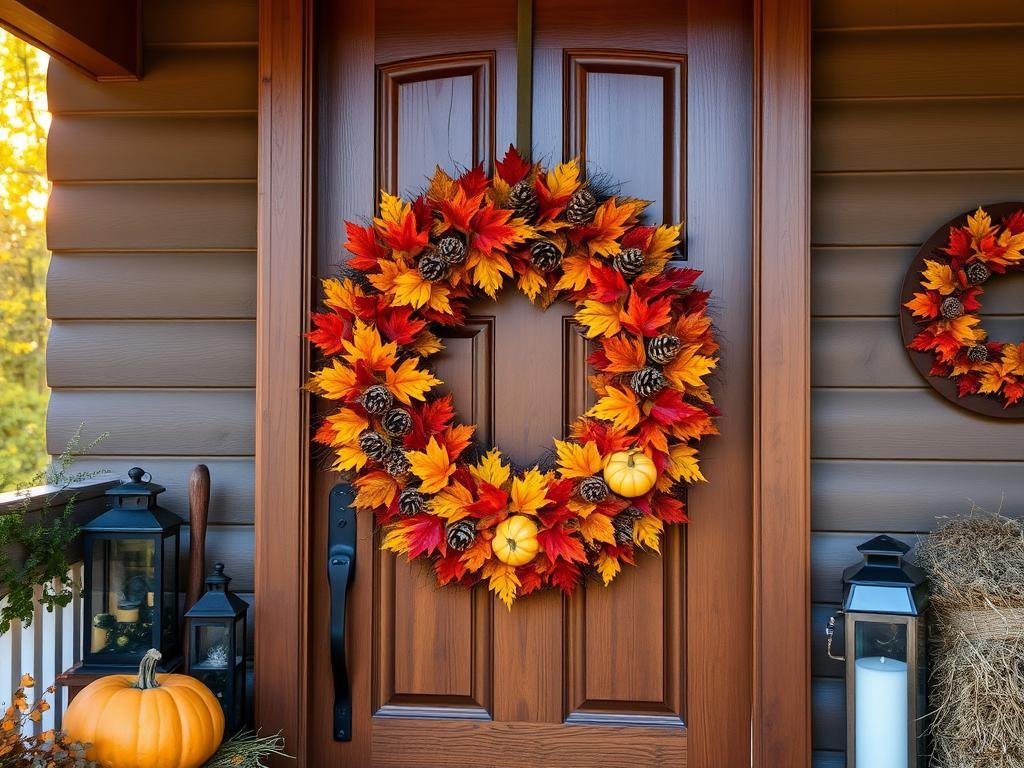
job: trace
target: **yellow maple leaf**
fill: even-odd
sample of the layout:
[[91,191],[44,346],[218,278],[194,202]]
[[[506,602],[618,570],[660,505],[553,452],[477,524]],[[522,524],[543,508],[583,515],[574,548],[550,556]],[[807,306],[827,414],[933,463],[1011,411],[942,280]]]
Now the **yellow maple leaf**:
[[440,339],[436,335],[429,331],[423,330],[415,339],[412,344],[408,346],[409,350],[419,357],[427,357],[443,350],[444,346]]
[[987,334],[983,328],[977,327],[981,322],[981,318],[975,315],[963,315],[948,321],[942,321],[938,324],[940,329],[945,326],[962,345],[971,345],[984,340]]
[[671,362],[664,367],[663,372],[675,388],[686,392],[691,387],[695,388],[704,386],[703,378],[717,366],[717,359],[697,354],[700,348],[696,345],[692,345],[682,350]]
[[521,477],[514,477],[509,496],[509,510],[529,514],[536,514],[537,510],[546,502],[546,491],[548,477],[536,468],[531,468]]
[[926,259],[921,284],[924,288],[937,291],[942,295],[949,295],[958,289],[958,284],[949,265]]
[[333,309],[356,313],[356,299],[365,296],[363,289],[348,278],[341,281],[333,277],[322,281],[324,296],[324,304]]
[[991,224],[991,216],[979,206],[975,213],[968,216],[968,221],[967,228],[972,236],[976,241],[984,238],[993,233],[996,229]]
[[358,444],[350,444],[335,448],[336,457],[331,470],[340,472],[350,470],[359,471],[366,463],[368,458],[364,452],[359,448]]
[[557,456],[557,463],[562,477],[571,478],[579,478],[591,476],[602,470],[603,460],[594,441],[588,441],[582,445],[575,442],[555,440]]
[[353,339],[342,342],[346,350],[342,357],[354,366],[357,362],[362,361],[373,371],[383,371],[393,364],[396,359],[397,345],[393,342],[383,345],[381,336],[375,327],[369,325],[363,321],[357,319],[353,331]]
[[583,302],[583,307],[576,312],[575,319],[587,328],[585,335],[589,338],[594,338],[598,336],[610,337],[617,333],[621,330],[620,316],[621,310],[621,301],[610,304],[593,300],[587,300]]
[[542,290],[547,284],[545,274],[531,265],[527,265],[524,271],[517,279],[517,286],[521,292],[529,298],[533,303]]
[[497,487],[502,487],[509,479],[511,472],[508,464],[502,462],[501,454],[499,449],[495,448],[489,451],[474,465],[470,465],[470,472],[476,479]]
[[360,475],[354,480],[354,484],[358,490],[355,500],[355,506],[364,509],[373,509],[380,506],[389,506],[394,499],[399,487],[395,479],[386,472],[378,470]]
[[460,560],[466,567],[470,571],[477,571],[487,562],[491,559],[493,552],[491,539],[481,535],[476,538],[471,546],[461,554]]
[[1024,231],[1014,234],[1008,228],[999,235],[998,244],[1003,250],[1000,261],[1008,266],[1016,263],[1024,259],[1024,254],[1021,249],[1024,248]]
[[380,192],[381,196],[380,209],[380,216],[373,219],[375,225],[380,228],[385,228],[387,224],[400,225],[403,219],[407,214],[411,214],[411,205],[408,203],[382,189]]
[[427,191],[427,198],[434,202],[438,202],[449,199],[453,194],[455,190],[455,181],[437,164],[434,173],[429,183]]
[[660,554],[660,536],[663,530],[663,524],[660,519],[651,515],[646,515],[635,520],[633,528],[633,539],[636,544],[643,546]]
[[474,502],[473,494],[459,482],[454,481],[436,495],[430,501],[430,512],[450,522],[454,522],[465,518],[468,514],[465,508]]
[[563,274],[555,286],[556,290],[566,290],[579,291],[583,289],[591,279],[591,259],[585,254],[572,254],[563,258],[561,265]]
[[700,471],[696,448],[682,444],[672,445],[669,451],[669,463],[666,469],[666,473],[675,480],[680,480],[690,484],[699,481],[705,482],[705,478]]
[[1007,344],[1003,347],[1000,368],[1001,375],[1006,376],[1024,376],[1024,342],[1017,344]]
[[998,393],[1002,386],[1004,381],[999,369],[999,363],[989,363],[981,377],[978,392],[982,394],[993,394]]
[[401,363],[397,370],[389,367],[385,373],[387,387],[398,400],[407,405],[411,405],[411,399],[423,401],[428,391],[442,382],[428,371],[420,370],[417,366],[418,358],[408,358]]
[[681,239],[681,223],[670,226],[661,225],[655,229],[648,244],[644,264],[644,272],[651,273],[660,273],[664,268],[666,263],[672,258]]
[[386,533],[381,544],[381,550],[390,551],[396,554],[406,554],[409,550],[408,530],[399,525],[391,527]]
[[418,269],[405,267],[401,265],[393,281],[394,304],[400,306],[407,305],[418,309],[431,301],[432,289],[435,284],[424,278]]
[[605,394],[586,414],[596,418],[612,422],[614,426],[628,430],[636,426],[640,419],[640,413],[636,396],[633,392],[614,386],[608,386]]
[[618,240],[625,232],[629,225],[636,222],[637,214],[648,204],[643,201],[628,199],[619,205],[617,198],[613,197],[607,200],[598,207],[589,226],[597,232],[588,242],[588,249],[591,256],[601,255],[608,256],[618,252],[620,248]]
[[480,288],[491,298],[496,298],[496,293],[503,286],[504,276],[512,277],[514,272],[507,258],[497,250],[485,255],[481,250],[473,248],[466,260],[467,267],[472,271],[472,283]]
[[586,542],[589,544],[596,542],[601,542],[614,545],[616,543],[614,526],[610,517],[602,513],[595,512],[584,519],[580,521],[580,532]]
[[356,388],[354,371],[347,367],[339,359],[335,358],[330,361],[330,365],[314,373],[310,382],[310,388],[326,399],[344,399]]
[[580,518],[586,518],[595,511],[597,505],[591,502],[587,502],[578,497],[574,497],[569,499],[566,503],[567,508]]
[[427,302],[427,307],[443,314],[452,314],[449,298],[450,290],[447,285],[439,283],[432,283],[430,296]]
[[369,274],[368,278],[371,284],[380,291],[384,293],[393,293],[395,288],[395,283],[398,276],[404,272],[406,268],[404,260],[395,260],[379,259],[378,264],[381,271],[378,273]]
[[335,434],[332,445],[336,446],[355,442],[359,436],[369,425],[368,420],[351,408],[344,407],[336,412],[327,416],[325,420],[330,424]]
[[432,494],[441,491],[448,483],[448,479],[455,471],[456,467],[450,460],[446,447],[439,444],[435,438],[431,437],[424,451],[409,451],[406,455],[410,464],[410,471],[421,480],[420,490],[424,493]]
[[516,597],[517,589],[522,585],[515,572],[515,567],[496,560],[488,562],[483,571],[483,576],[488,579],[488,586],[505,605],[510,610]]
[[546,178],[546,185],[552,198],[569,197],[578,190],[581,184],[578,158],[574,158],[569,161],[558,165],[548,171]]
[[608,586],[613,579],[620,573],[621,567],[618,558],[612,557],[603,552],[598,555],[595,561],[595,565],[602,578],[604,585]]

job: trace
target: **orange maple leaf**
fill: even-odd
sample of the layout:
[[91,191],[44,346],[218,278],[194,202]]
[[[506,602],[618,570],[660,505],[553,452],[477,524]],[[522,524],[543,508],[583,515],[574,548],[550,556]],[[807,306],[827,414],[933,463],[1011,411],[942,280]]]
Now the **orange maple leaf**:
[[628,430],[636,426],[640,418],[640,414],[636,395],[631,391],[614,386],[608,386],[605,394],[586,414],[596,418],[611,422],[617,427]]
[[610,304],[591,300],[586,300],[575,315],[575,319],[587,329],[585,335],[589,338],[600,336],[611,337],[621,330],[620,316],[621,308],[619,303]]
[[636,222],[638,213],[647,205],[644,201],[628,200],[621,204],[617,204],[617,198],[613,198],[607,200],[598,207],[588,229],[594,232],[588,243],[588,249],[591,256],[600,255],[609,256],[619,251],[620,247],[618,241],[629,226]]
[[941,301],[940,294],[934,291],[926,292],[915,292],[912,300],[905,302],[904,306],[912,311],[913,316],[931,320],[939,316]]
[[342,340],[347,353],[342,355],[344,359],[354,366],[361,361],[372,371],[384,371],[396,361],[397,346],[394,342],[383,344],[380,335],[375,327],[369,325],[361,320],[357,320],[354,327],[352,341]]
[[389,367],[385,373],[386,385],[396,398],[407,405],[411,405],[411,399],[424,400],[428,391],[442,382],[428,371],[420,370],[417,366],[417,358],[408,358],[401,363],[397,370]]
[[950,265],[926,259],[921,284],[924,288],[937,291],[944,296],[951,294],[960,288]]
[[610,364],[603,370],[612,373],[626,373],[638,370],[644,367],[646,363],[646,355],[643,343],[639,339],[622,334],[604,339],[603,351]]
[[582,444],[566,441],[555,440],[557,456],[557,462],[560,469],[559,473],[562,477],[571,478],[579,478],[592,476],[602,470],[603,461],[595,442],[591,441]]
[[448,479],[456,470],[445,447],[439,444],[435,437],[431,437],[424,451],[410,451],[406,454],[411,467],[411,472],[422,480],[420,490],[425,493],[436,493],[442,490],[448,483]]
[[537,510],[546,503],[546,496],[547,476],[535,468],[531,468],[521,476],[513,479],[509,497],[509,510],[529,514],[536,514]]
[[398,483],[389,473],[379,470],[375,470],[358,476],[353,482],[358,490],[355,500],[355,506],[362,509],[372,509],[382,506],[386,507],[390,505],[398,491]]

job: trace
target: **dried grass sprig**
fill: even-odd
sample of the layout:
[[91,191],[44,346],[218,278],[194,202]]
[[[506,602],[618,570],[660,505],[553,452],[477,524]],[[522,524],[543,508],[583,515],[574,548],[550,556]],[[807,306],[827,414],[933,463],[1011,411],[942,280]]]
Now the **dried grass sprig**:
[[259,732],[241,731],[225,741],[210,760],[205,764],[204,768],[267,768],[264,759],[272,757],[281,757],[292,758],[284,750],[285,742],[280,732],[267,736],[262,736]]

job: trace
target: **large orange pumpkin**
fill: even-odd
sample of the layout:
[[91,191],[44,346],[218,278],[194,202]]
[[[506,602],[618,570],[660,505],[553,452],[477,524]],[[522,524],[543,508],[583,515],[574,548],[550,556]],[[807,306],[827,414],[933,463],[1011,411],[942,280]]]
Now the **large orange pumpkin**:
[[124,674],[107,676],[93,682],[75,697],[64,714],[63,727],[70,740],[92,744],[86,756],[105,768],[200,768],[219,747],[224,731],[224,717],[219,702],[207,687],[191,676],[175,674],[154,674],[161,655],[158,650],[150,649],[141,661],[138,676]]

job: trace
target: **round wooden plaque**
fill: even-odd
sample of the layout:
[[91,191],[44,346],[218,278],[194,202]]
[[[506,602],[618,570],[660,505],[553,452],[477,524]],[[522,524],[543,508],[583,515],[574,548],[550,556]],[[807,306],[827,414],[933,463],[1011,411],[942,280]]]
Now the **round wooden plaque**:
[[[919,332],[923,326],[903,304],[913,299],[914,292],[922,290],[920,284],[925,258],[949,258],[942,250],[947,246],[950,228],[965,225],[972,210],[963,213],[947,222],[937,229],[920,248],[905,275],[900,298],[900,324],[903,343],[913,365],[930,386],[949,401],[963,408],[989,417],[1015,419],[1024,419],[1024,400],[1006,408],[1002,399],[995,395],[970,395],[959,397],[956,381],[951,378],[930,376],[930,371],[935,359],[932,352],[921,352],[909,348],[910,342]],[[1005,216],[1024,208],[1024,202],[1003,202],[982,207],[991,217],[993,222],[1000,222]],[[984,294],[980,314],[984,325]],[[1020,340],[996,339],[1000,341],[1019,343]],[[993,275],[988,281],[998,280],[1001,275]]]

